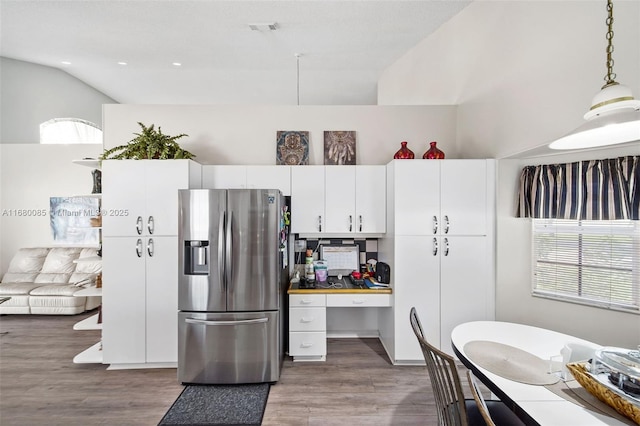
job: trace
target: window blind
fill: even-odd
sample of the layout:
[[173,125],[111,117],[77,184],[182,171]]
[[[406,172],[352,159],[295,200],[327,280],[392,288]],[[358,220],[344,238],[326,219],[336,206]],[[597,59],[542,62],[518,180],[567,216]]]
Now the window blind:
[[613,309],[640,312],[640,223],[636,221],[589,221],[546,219],[533,219],[532,223],[533,241],[533,295],[569,301]]

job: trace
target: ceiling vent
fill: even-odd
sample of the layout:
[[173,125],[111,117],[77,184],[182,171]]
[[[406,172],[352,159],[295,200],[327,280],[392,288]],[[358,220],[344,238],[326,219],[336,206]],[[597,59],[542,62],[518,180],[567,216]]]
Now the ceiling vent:
[[248,24],[250,29],[254,31],[272,31],[277,29],[279,25],[275,22],[271,22],[273,23],[254,23]]

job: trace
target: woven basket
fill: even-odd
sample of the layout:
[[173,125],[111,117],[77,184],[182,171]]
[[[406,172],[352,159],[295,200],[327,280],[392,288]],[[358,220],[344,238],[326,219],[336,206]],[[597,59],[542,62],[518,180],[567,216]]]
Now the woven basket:
[[591,394],[603,402],[615,409],[620,414],[629,418],[640,425],[640,408],[614,392],[591,376],[586,370],[584,361],[583,362],[569,363],[566,366],[579,384]]

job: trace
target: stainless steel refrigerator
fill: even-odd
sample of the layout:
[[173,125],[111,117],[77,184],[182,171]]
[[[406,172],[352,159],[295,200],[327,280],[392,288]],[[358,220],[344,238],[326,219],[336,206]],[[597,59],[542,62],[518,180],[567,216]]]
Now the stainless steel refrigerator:
[[287,247],[287,208],[280,190],[242,189],[218,190],[179,190],[179,244],[180,270],[179,274],[178,379],[181,383],[218,384],[276,382],[279,378],[286,347],[286,289],[289,275]]

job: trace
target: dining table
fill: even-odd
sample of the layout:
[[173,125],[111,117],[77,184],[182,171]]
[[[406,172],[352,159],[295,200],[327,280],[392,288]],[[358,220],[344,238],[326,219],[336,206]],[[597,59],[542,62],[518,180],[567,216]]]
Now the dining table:
[[[570,373],[562,372],[562,349],[571,345],[595,352],[601,345],[570,335],[551,330],[523,324],[495,321],[475,321],[461,324],[454,328],[451,335],[452,349],[460,361],[475,374],[480,381],[498,398],[510,407],[526,425],[559,426],[616,426],[637,424],[587,393],[573,378]],[[554,369],[554,363],[560,364]]]

